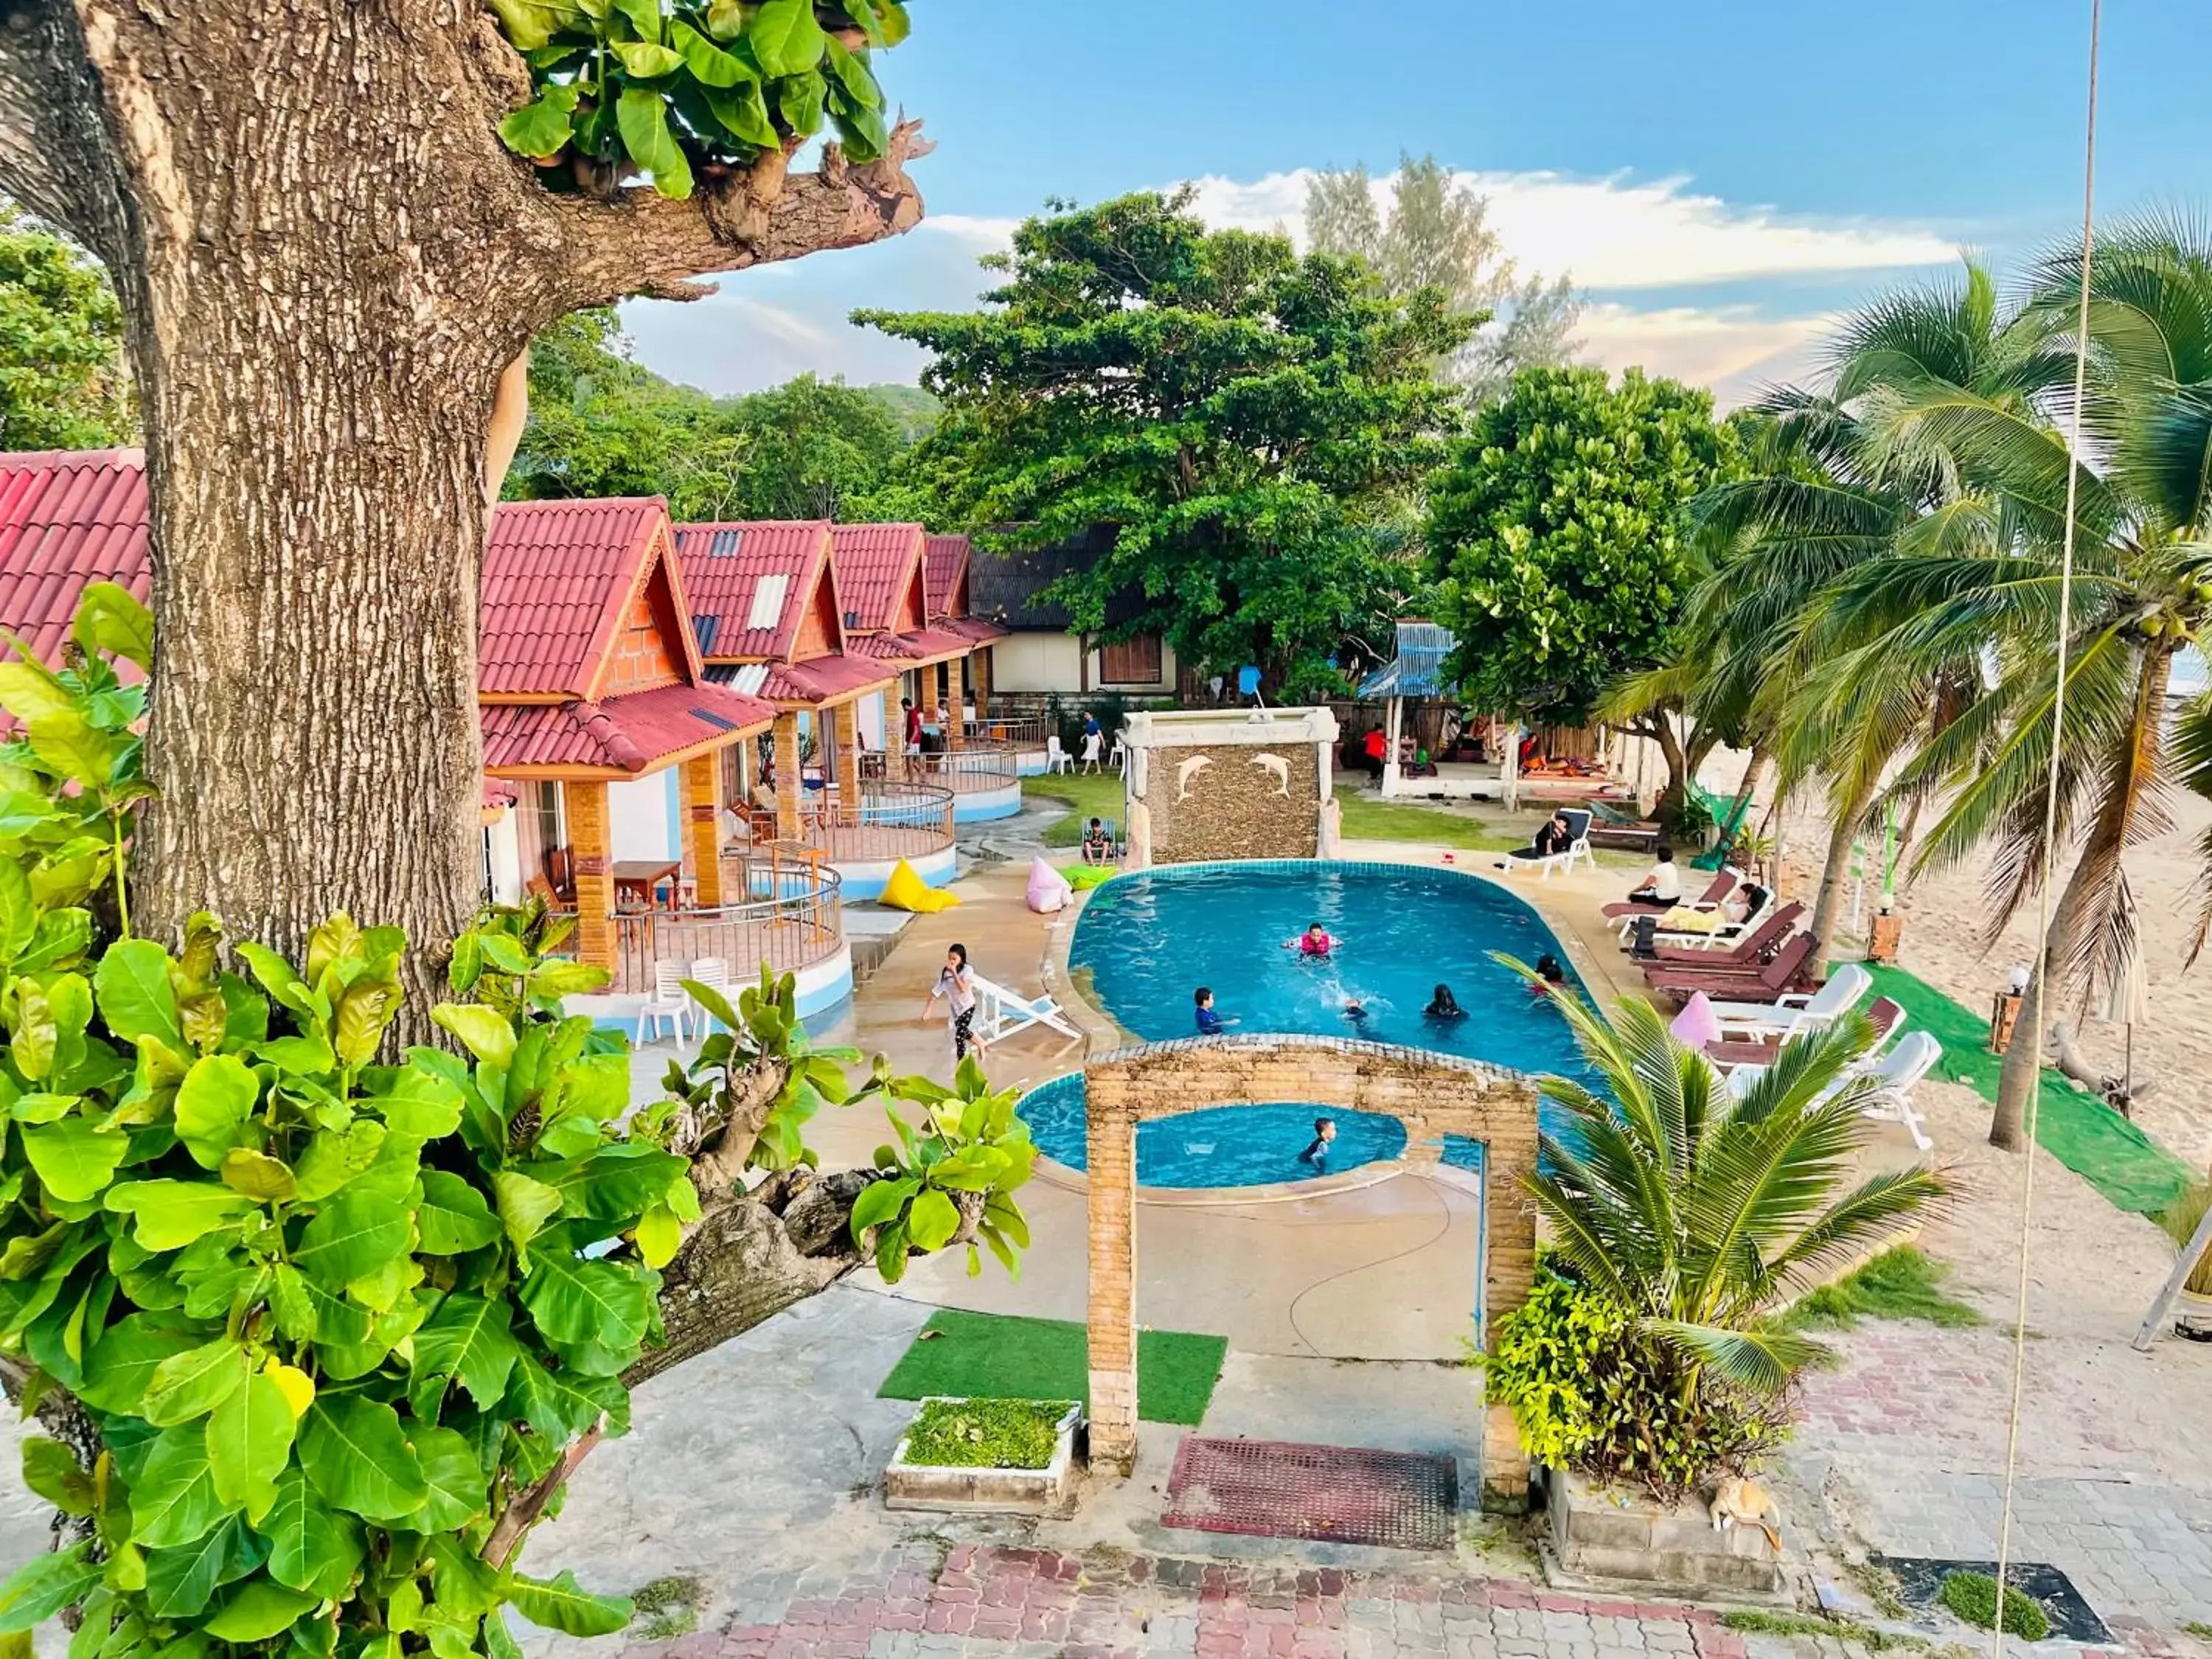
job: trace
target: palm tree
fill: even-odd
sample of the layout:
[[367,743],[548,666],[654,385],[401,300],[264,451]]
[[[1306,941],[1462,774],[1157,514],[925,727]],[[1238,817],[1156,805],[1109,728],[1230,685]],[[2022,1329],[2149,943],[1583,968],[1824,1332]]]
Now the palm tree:
[[1706,1058],[1673,1038],[1658,1011],[1642,999],[1620,1002],[1610,1024],[1577,997],[1555,998],[1605,1092],[1565,1077],[1543,1079],[1543,1096],[1568,1115],[1565,1127],[1542,1135],[1538,1173],[1528,1183],[1571,1276],[1639,1319],[1644,1330],[1700,1370],[1734,1387],[1771,1395],[1820,1349],[1809,1338],[1773,1327],[1768,1317],[1792,1287],[1867,1253],[1946,1194],[1943,1177],[1925,1165],[1874,1176],[1849,1187],[1850,1161],[1869,1133],[1863,1113],[1874,1084],[1846,1074],[1872,1040],[1863,1018],[1785,1045],[1775,1064],[1741,1099],[1733,1098]]

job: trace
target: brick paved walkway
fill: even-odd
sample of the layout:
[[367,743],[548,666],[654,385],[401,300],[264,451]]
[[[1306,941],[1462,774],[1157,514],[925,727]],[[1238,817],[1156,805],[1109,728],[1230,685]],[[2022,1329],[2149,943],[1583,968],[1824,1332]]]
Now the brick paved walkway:
[[1028,1547],[908,1543],[878,1570],[834,1585],[805,1585],[780,1605],[753,1603],[744,1624],[624,1650],[623,1659],[1130,1659],[1155,1655],[1195,1655],[1201,1659],[1835,1659],[1859,1650],[1834,1638],[1741,1636],[1710,1609],[1549,1593],[1517,1581],[1315,1568],[1250,1566],[1100,1550],[1079,1555]]

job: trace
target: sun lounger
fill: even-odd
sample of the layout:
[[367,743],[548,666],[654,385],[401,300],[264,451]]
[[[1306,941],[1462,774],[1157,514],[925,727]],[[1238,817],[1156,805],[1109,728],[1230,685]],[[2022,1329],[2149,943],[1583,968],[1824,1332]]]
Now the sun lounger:
[[1677,964],[1662,964],[1646,968],[1646,976],[1653,993],[1673,998],[1676,1006],[1700,990],[1711,999],[1747,1002],[1770,1002],[1788,992],[1803,970],[1814,945],[1811,934],[1800,933],[1790,937],[1756,974],[1740,969],[1732,973],[1703,972]]
[[[1718,912],[1694,912],[1699,919],[1711,918],[1711,926],[1689,926],[1672,910],[1657,913],[1650,933],[1650,946],[1664,959],[1709,961],[1716,953],[1729,954],[1745,940],[1758,935],[1777,912],[1775,895],[1768,893],[1755,909],[1740,921],[1731,922],[1718,919]],[[1639,921],[1629,917],[1622,921],[1620,935],[1625,947],[1633,948]],[[1802,914],[1802,905],[1784,908]],[[1776,935],[1765,935],[1770,943]]]
[[1033,1027],[1042,1026],[1077,1042],[1082,1040],[1082,1032],[1070,1022],[1056,1001],[1046,994],[1030,998],[978,975],[971,975],[977,1002],[976,1016],[971,1029],[975,1036],[987,1044],[995,1043]]
[[[1726,1037],[1705,1046],[1706,1056],[1724,1072],[1744,1066],[1761,1067],[1771,1063],[1778,1052],[1779,1042]],[[1876,1000],[1869,1007],[1866,1017],[1873,1030],[1873,1039],[1859,1062],[1862,1067],[1875,1064],[1902,1025],[1902,1007],[1893,1000],[1886,997]]]
[[1594,845],[1642,851],[1655,848],[1665,836],[1662,824],[1644,819],[1601,799],[1593,798],[1584,804],[1593,816],[1588,836]]
[[[1683,903],[1689,908],[1708,908],[1718,907],[1737,884],[1738,874],[1732,867],[1718,872],[1705,891],[1693,899],[1686,899]],[[1601,913],[1608,921],[1653,914],[1654,906],[1621,902],[1601,906]]]
[[1711,1009],[1724,1034],[1753,1038],[1771,1037],[1782,1040],[1823,1029],[1855,1006],[1872,987],[1872,976],[1860,965],[1849,963],[1838,965],[1826,984],[1814,993],[1786,994],[1770,1004],[1713,1002]]
[[[1870,1077],[1877,1085],[1862,1111],[1869,1121],[1897,1122],[1906,1127],[1918,1150],[1931,1151],[1933,1143],[1925,1132],[1924,1117],[1912,1100],[1912,1091],[1942,1056],[1942,1044],[1929,1032],[1916,1030],[1905,1033],[1887,1053],[1878,1059],[1873,1050],[1826,1091],[1821,1098],[1829,1098],[1856,1080]],[[1766,1065],[1738,1065],[1727,1079],[1730,1095],[1741,1099],[1766,1072]]]
[[1577,857],[1595,868],[1595,857],[1589,839],[1591,815],[1586,808],[1560,808],[1559,815],[1565,819],[1571,840],[1566,850],[1539,855],[1532,846],[1509,853],[1498,866],[1508,871],[1534,867],[1539,871],[1540,878],[1547,879],[1556,868],[1571,873]]
[[1648,969],[1671,964],[1709,971],[1748,970],[1771,951],[1805,914],[1802,905],[1794,901],[1750,921],[1747,931],[1731,940],[1717,940],[1698,944],[1656,942],[1652,956],[1638,958]]

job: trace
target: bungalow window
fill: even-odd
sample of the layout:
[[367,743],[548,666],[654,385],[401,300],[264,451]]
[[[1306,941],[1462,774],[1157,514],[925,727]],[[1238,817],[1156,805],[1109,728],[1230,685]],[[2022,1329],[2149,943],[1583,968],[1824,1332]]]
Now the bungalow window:
[[1100,648],[1100,680],[1103,685],[1156,685],[1160,682],[1162,665],[1162,642],[1158,634],[1142,634],[1117,642],[1103,644]]

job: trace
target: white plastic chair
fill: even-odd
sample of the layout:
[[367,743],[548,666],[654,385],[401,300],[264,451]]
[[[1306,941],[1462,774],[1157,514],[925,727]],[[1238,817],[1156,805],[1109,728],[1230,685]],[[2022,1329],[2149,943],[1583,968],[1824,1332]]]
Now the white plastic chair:
[[1100,770],[1103,735],[1095,732],[1085,734],[1084,740],[1080,765],[1094,775]]
[[1048,774],[1069,771],[1073,762],[1062,745],[1057,733],[1048,735],[1046,750],[1047,757],[1047,770]]
[[1755,1040],[1790,1039],[1828,1027],[1855,1006],[1872,988],[1872,977],[1860,964],[1849,963],[1838,965],[1825,985],[1815,994],[1788,994],[1771,1004],[1723,1002],[1711,1005],[1725,1037]]
[[669,1023],[679,1044],[687,1035],[691,1002],[680,981],[687,975],[687,964],[678,961],[658,960],[653,963],[654,989],[653,995],[641,1004],[638,1012],[638,1036],[641,1043],[652,1040],[647,1034],[648,1023],[657,1030],[663,1022]]
[[1916,1030],[1905,1035],[1871,1072],[1880,1085],[1873,1101],[1863,1109],[1863,1116],[1873,1121],[1898,1122],[1906,1128],[1918,1151],[1930,1151],[1934,1143],[1925,1132],[1923,1115],[1914,1104],[1911,1092],[1940,1060],[1942,1051],[1940,1042],[1929,1032]]
[[[734,1006],[736,994],[726,961],[718,956],[695,959],[690,965],[690,979],[719,991]],[[696,1021],[699,1032],[703,1036],[711,1028],[714,1019],[703,1006],[693,1003],[692,1016]]]
[[1126,778],[1127,768],[1127,752],[1121,735],[1116,732],[1108,756],[1108,764]]

